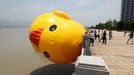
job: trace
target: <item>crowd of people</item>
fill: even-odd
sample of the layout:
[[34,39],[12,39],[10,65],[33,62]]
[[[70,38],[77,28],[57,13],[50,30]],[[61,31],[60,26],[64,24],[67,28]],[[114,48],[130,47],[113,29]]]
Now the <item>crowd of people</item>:
[[[89,40],[90,44],[88,44],[94,46],[94,41],[97,40],[98,40],[99,43],[103,42],[101,43],[106,44],[107,44],[107,34],[106,30],[99,30],[93,29],[95,30],[87,30],[86,34],[89,38]],[[109,40],[111,40],[113,36],[112,35],[112,30],[109,30]]]
[[[94,41],[96,40],[99,42],[97,43],[107,44],[107,40],[112,40],[113,36],[112,30],[106,31],[108,30],[101,30],[97,29],[99,30],[94,29],[90,29],[88,30],[87,30],[86,34],[89,39],[89,46],[94,46]],[[132,32],[130,32],[128,36],[129,36],[128,41],[127,39],[127,44],[128,44],[130,40],[133,45],[133,43],[134,33]],[[124,32],[124,37],[125,37],[127,32]],[[108,32],[108,33],[107,34],[107,32]]]

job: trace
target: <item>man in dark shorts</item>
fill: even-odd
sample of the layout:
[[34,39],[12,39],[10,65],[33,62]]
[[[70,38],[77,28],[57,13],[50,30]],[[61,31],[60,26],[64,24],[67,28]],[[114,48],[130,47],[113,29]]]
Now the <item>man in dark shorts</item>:
[[129,35],[129,37],[127,41],[127,45],[129,41],[130,39],[133,45],[133,41],[134,33],[132,31]]

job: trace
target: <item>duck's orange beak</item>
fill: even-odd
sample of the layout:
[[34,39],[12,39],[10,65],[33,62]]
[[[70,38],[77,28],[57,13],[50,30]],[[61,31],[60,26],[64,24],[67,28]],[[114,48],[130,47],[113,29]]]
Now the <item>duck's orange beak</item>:
[[39,43],[41,35],[42,32],[44,28],[40,28],[35,30],[31,32],[30,31],[29,37],[31,42],[35,44],[35,45],[39,47]]

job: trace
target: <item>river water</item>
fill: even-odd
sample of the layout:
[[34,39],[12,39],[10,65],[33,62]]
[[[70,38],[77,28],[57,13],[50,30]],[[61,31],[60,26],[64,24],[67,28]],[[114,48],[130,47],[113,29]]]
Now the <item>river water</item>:
[[28,34],[28,29],[1,29],[0,32],[0,75],[29,75],[31,72],[40,67],[51,63],[51,62],[39,55],[35,52],[31,45],[29,41]]

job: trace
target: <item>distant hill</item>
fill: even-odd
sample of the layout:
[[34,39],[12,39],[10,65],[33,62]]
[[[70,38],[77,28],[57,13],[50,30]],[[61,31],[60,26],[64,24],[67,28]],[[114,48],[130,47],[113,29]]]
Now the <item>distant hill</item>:
[[25,22],[27,21],[24,22],[20,21],[13,22],[8,20],[2,19],[0,19],[0,28],[28,28],[29,27],[31,22],[27,22],[29,21]]

